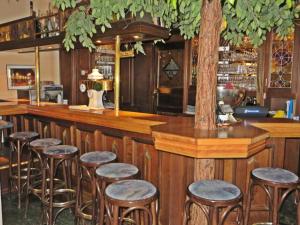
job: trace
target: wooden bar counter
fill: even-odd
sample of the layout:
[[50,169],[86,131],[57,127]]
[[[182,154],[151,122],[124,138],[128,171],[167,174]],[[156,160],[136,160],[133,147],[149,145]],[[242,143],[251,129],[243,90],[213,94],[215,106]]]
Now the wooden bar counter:
[[[277,166],[286,168],[298,173],[299,165],[299,147],[300,123],[286,120],[247,120],[232,126],[221,128],[212,131],[194,130],[192,117],[171,117],[141,113],[120,111],[120,117],[115,117],[113,110],[98,110],[85,112],[76,110],[70,110],[67,106],[46,104],[33,105],[16,102],[0,103],[0,115],[14,123],[14,131],[31,130],[39,132],[42,137],[49,137],[60,138],[64,144],[69,144],[77,146],[82,154],[89,151],[98,150],[109,150],[117,153],[119,161],[136,164],[140,170],[142,178],[150,181],[158,187],[160,193],[159,224],[164,225],[182,225],[187,186],[195,180],[216,178],[228,181],[239,186],[245,195],[244,202],[247,197],[246,192],[248,185],[250,171],[254,168],[268,166]],[[267,215],[266,210],[268,205],[263,192],[257,191],[257,196],[253,206],[255,210],[251,215],[251,222],[267,221]],[[203,216],[199,211],[192,209],[193,219],[190,224],[196,225],[205,224]],[[232,222],[235,218],[233,216],[227,219]]]

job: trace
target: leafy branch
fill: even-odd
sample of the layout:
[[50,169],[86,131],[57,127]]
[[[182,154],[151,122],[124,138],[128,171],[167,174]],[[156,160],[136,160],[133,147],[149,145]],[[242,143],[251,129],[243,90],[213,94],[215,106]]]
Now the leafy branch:
[[[69,50],[74,48],[74,42],[78,41],[85,47],[91,49],[95,47],[92,40],[93,35],[97,32],[96,27],[100,28],[101,32],[105,32],[105,30],[111,28],[111,22],[117,19],[125,18],[126,14],[130,13],[134,16],[138,16],[143,17],[146,13],[151,15],[154,18],[160,18],[161,23],[167,28],[178,28],[181,34],[185,39],[189,39],[193,37],[198,33],[201,20],[201,16],[202,0],[106,0],[90,0],[90,4],[75,9],[66,24],[66,35],[64,41],[65,48]],[[295,7],[295,0],[220,0],[223,8],[223,23],[225,24],[223,32],[224,38],[234,44],[240,44],[244,36],[247,35],[254,46],[258,46],[266,39],[266,34],[274,28],[279,35],[283,37],[290,33],[294,26],[293,19],[298,16],[300,10],[300,6]],[[76,7],[76,0],[52,0],[55,6],[63,10]],[[141,44],[135,44],[136,49],[141,50]]]

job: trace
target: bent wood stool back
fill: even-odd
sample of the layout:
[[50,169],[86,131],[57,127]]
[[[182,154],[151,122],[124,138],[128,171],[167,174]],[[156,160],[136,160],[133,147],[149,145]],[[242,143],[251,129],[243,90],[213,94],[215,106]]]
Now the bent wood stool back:
[[135,166],[130,164],[124,163],[110,163],[100,166],[96,171],[96,175],[98,179],[97,185],[98,199],[100,209],[99,210],[99,224],[103,224],[105,221],[105,194],[104,194],[106,187],[110,184],[118,181],[131,179],[138,178],[139,174],[139,169]]
[[[21,208],[21,198],[22,190],[26,183],[27,178],[26,175],[26,168],[20,168],[22,167],[21,162],[21,158],[23,151],[26,147],[28,150],[29,143],[35,139],[39,137],[39,134],[35,132],[26,131],[24,132],[16,132],[9,135],[10,146],[11,146],[9,161],[9,191],[11,194],[11,190],[15,180],[16,182],[16,188],[18,196],[18,208]],[[16,169],[13,169],[14,154],[13,153],[17,154],[16,155]],[[21,181],[24,181],[22,186]]]
[[127,224],[123,222],[126,222],[139,225],[157,225],[158,193],[157,189],[154,185],[147,181],[143,180],[133,180],[124,180],[116,182],[107,186],[105,190],[105,204],[110,225]]
[[267,167],[263,168],[258,168],[251,171],[250,184],[248,190],[248,194],[246,206],[245,224],[248,225],[250,218],[251,204],[254,194],[254,187],[257,186],[261,188],[266,194],[269,202],[269,220],[275,225],[279,225],[279,211],[283,203],[287,196],[293,192],[295,193],[295,202],[298,206],[298,221],[300,218],[300,214],[299,199],[300,201],[299,191],[297,188],[300,183],[299,177],[293,173],[287,170],[279,168],[274,168]]
[[[242,199],[243,195],[241,191],[238,187],[234,185],[221,180],[201,180],[193,183],[189,185],[187,191],[188,199],[185,204],[184,225],[187,225],[190,218],[190,211],[191,205],[197,205],[204,214],[207,220],[208,225],[223,225],[227,217],[233,210],[237,209],[236,221],[239,225],[243,220],[243,216]],[[222,211],[221,216],[219,215],[221,209]]]
[[[38,139],[31,142],[30,141],[29,155],[28,153],[27,175],[26,189],[25,210],[25,218],[27,218],[28,207],[29,203],[29,195],[32,194],[41,199],[42,188],[41,185],[42,181],[41,176],[33,176],[31,167],[32,169],[34,165],[35,164],[39,164],[34,167],[38,169],[38,174],[41,174],[42,168],[42,158],[41,153],[49,147],[51,146],[55,146],[61,144],[61,140],[52,138],[41,138],[43,139]],[[58,182],[61,180],[55,180]],[[37,162],[34,160],[37,159]]]
[[[92,222],[92,224],[96,224],[97,221],[96,216],[97,198],[96,185],[96,181],[95,172],[98,167],[104,164],[112,162],[116,160],[117,156],[115,153],[107,151],[96,151],[90,152],[84,154],[80,156],[79,163],[79,175],[77,179],[77,184],[76,207],[76,225],[82,220],[88,220]],[[84,191],[84,184],[91,187],[91,195],[90,200],[83,201]]]
[[[68,145],[59,145],[48,147],[46,150],[42,152],[43,163],[42,176],[42,206],[43,204],[42,223],[47,217],[47,224],[51,225],[55,224],[56,220],[60,213],[66,209],[71,209],[75,210],[76,198],[76,185],[72,181],[72,176],[77,177],[78,175],[78,156],[79,152],[77,147],[72,146]],[[54,186],[54,179],[58,177],[58,168],[61,167],[63,176],[64,183],[64,187],[55,189]],[[55,212],[55,208],[57,211]]]

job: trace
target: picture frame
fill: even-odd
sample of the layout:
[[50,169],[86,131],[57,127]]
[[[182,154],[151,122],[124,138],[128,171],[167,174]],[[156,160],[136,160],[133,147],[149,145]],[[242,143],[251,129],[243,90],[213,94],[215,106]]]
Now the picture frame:
[[35,66],[31,65],[18,65],[8,64],[6,65],[7,75],[8,89],[11,90],[28,90],[32,88],[35,84]]

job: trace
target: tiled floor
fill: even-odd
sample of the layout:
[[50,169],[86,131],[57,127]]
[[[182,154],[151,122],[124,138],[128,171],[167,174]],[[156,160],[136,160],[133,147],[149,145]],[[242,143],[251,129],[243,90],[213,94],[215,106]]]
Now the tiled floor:
[[[10,200],[9,195],[5,195],[2,197],[3,201],[3,225],[41,225],[41,219],[40,214],[41,216],[40,204],[37,199],[32,199],[29,209],[28,215],[28,219],[24,219],[24,209],[18,210],[17,207],[17,202],[14,195]],[[296,225],[296,210],[295,206],[290,198],[284,205],[283,209],[281,212],[281,223],[279,224],[286,225]],[[68,210],[66,210],[59,216],[56,225],[74,225],[74,217],[72,213]]]
[[[3,203],[2,201],[3,213],[3,225],[41,225],[41,207],[40,202],[36,199],[32,199],[29,206],[28,214],[28,218],[24,220],[24,203],[21,210],[17,209],[17,200],[15,195],[14,194],[10,200],[9,194],[7,194],[2,197]],[[74,225],[74,218],[73,214],[71,214],[70,210],[65,210],[58,218],[56,225]]]

